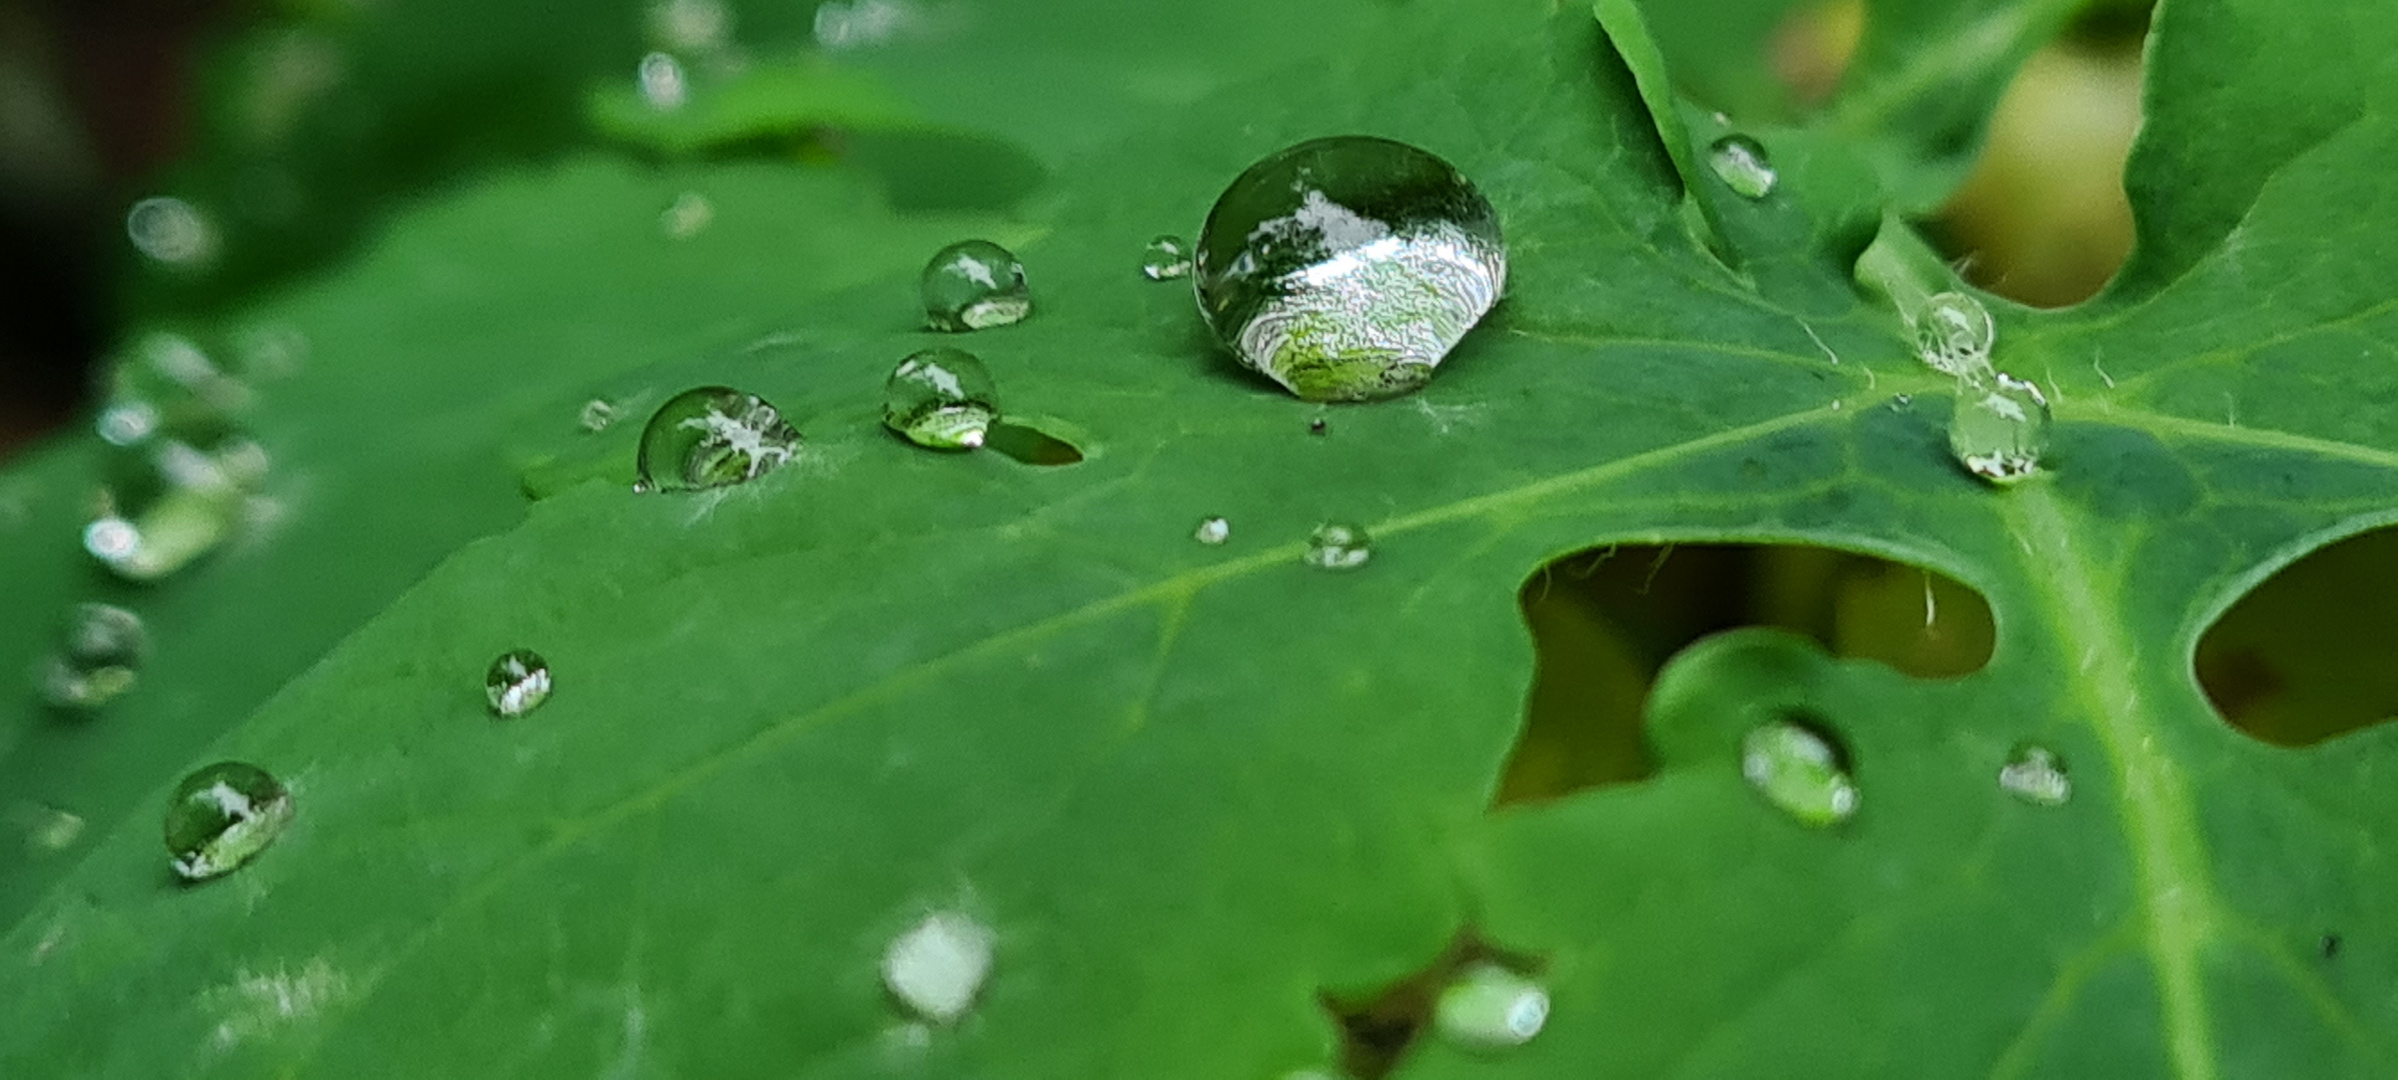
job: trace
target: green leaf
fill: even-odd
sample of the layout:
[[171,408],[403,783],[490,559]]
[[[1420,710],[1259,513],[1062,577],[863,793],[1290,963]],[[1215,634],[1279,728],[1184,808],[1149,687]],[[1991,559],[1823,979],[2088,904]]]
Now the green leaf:
[[[9,705],[0,780],[92,822],[82,847],[0,865],[0,1074],[25,1075],[1280,1076],[1339,1063],[1343,1030],[1324,1003],[1372,999],[1472,939],[1529,962],[1555,1002],[1544,1032],[1511,1052],[1414,1045],[1398,1076],[2387,1076],[2398,1063],[2398,955],[2384,947],[2398,734],[2386,724],[2299,749],[2266,745],[2218,719],[2189,673],[2199,632],[2255,582],[2330,540],[2398,520],[2397,303],[2369,259],[2396,236],[2398,127],[2367,106],[2290,149],[2246,188],[2222,178],[2134,186],[2142,222],[2219,222],[2218,241],[2138,265],[2157,278],[2083,309],[2037,313],[1996,302],[1999,366],[2047,389],[2059,417],[2047,474],[2009,491],[1980,485],[1947,459],[1948,387],[1914,358],[1904,321],[1848,284],[1865,232],[1943,167],[1950,113],[1887,109],[1856,133],[1818,122],[1768,130],[1783,186],[1759,201],[1726,202],[1658,118],[1691,119],[1665,65],[1573,5],[1420,0],[1367,17],[1332,4],[1293,17],[1358,18],[1305,63],[1211,66],[1164,109],[1099,26],[1143,42],[1171,37],[1119,4],[960,4],[959,10],[1047,44],[896,80],[939,123],[980,125],[1057,163],[1027,223],[892,213],[860,170],[725,161],[636,168],[602,155],[480,179],[405,216],[355,262],[236,313],[304,330],[312,366],[263,392],[257,434],[278,460],[284,524],[141,598],[160,656],[125,705],[79,728]],[[1137,273],[1149,237],[1192,230],[1224,182],[1293,141],[1352,131],[1413,141],[1454,162],[1499,208],[1513,253],[1507,300],[1416,396],[1326,411],[1294,401],[1214,351],[1184,289]],[[1489,806],[1520,729],[1533,654],[1517,589],[1551,559],[1598,545],[1706,541],[1819,545],[1922,565],[1977,589],[1997,623],[1989,664],[1959,679],[1914,679],[1773,630],[1711,636],[1674,657],[1646,706],[1654,775],[1530,805]],[[595,437],[571,427],[584,398],[650,402],[710,382],[763,394],[808,436],[801,460],[740,487],[689,496],[635,495],[622,484],[633,418]],[[1075,442],[1085,460],[1065,468],[914,449],[879,428],[878,387],[900,356],[939,340],[981,354],[1008,410]],[[184,769],[224,757],[265,765],[292,787],[295,822],[252,866],[202,888],[168,882],[155,817]],[[995,969],[969,1016],[914,1043],[878,982],[884,946],[933,909],[959,910],[997,932]],[[1749,726],[1794,710],[1843,746],[1863,804],[1843,827],[1807,829],[1744,788],[1737,748]],[[1025,324],[954,339],[915,329],[914,269],[939,244],[977,234],[1017,245],[1037,302]],[[81,447],[62,448],[1,480],[33,493],[0,575],[34,612],[64,607]],[[2376,19],[2362,0],[2160,24],[2158,55],[2231,57]],[[557,689],[537,713],[495,724],[480,701],[484,666],[517,646],[549,659]],[[1231,55],[1275,34],[1279,10],[1229,4],[1153,20],[1203,31],[1168,56]],[[2023,740],[2058,751],[2075,789],[2063,807],[2009,799],[1996,774]],[[1301,563],[1311,528],[1359,523],[1378,541],[1369,565],[1337,575]],[[682,244],[657,235],[657,213],[685,189],[715,200],[715,223]],[[1943,66],[1924,86],[1987,87],[2014,45]],[[2308,69],[2316,94],[2371,100],[2359,70]],[[973,97],[1006,59],[1033,73],[1005,103]],[[2201,140],[2160,102],[2148,147]],[[1682,208],[1694,196],[1718,211],[1702,243]],[[1207,515],[1232,522],[1223,547],[1189,539]]]

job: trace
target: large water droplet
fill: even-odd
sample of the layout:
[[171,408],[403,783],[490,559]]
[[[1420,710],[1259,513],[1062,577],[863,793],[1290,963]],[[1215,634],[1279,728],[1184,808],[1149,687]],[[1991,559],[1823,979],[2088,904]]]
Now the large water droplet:
[[2017,746],[1999,772],[1999,785],[2005,791],[2028,802],[2045,806],[2063,805],[2071,798],[2072,786],[2062,758],[2052,750],[2038,744],[2027,743]]
[[216,226],[196,206],[180,198],[156,197],[139,201],[127,211],[126,226],[129,239],[144,256],[166,265],[189,268],[205,264],[214,258],[218,244]]
[[237,762],[221,762],[197,770],[185,777],[172,796],[164,821],[164,838],[176,873],[186,880],[197,881],[219,876],[243,865],[272,842],[291,819],[293,808],[289,793],[272,775],[254,766]]
[[1418,388],[1500,296],[1506,277],[1505,252],[1497,216],[1483,195],[1452,166],[1423,150],[1383,139],[1351,136],[1314,140],[1277,153],[1249,168],[1218,198],[1203,228],[1195,258],[1199,307],[1218,337],[1242,362],[1310,401],[1370,401]]
[[1144,276],[1153,282],[1187,277],[1193,266],[1191,251],[1187,243],[1178,236],[1161,235],[1150,242],[1144,250],[1141,269]]
[[1805,725],[1788,721],[1773,721],[1754,728],[1742,740],[1742,770],[1745,778],[1768,802],[1807,825],[1819,827],[1843,823],[1857,812],[1861,796],[1840,754],[1828,737]]
[[889,428],[921,446],[938,449],[970,449],[982,446],[990,427],[999,416],[995,383],[982,361],[970,353],[950,348],[935,348],[918,351],[900,362],[887,381],[884,393],[884,422]]
[[1031,304],[1024,267],[1010,251],[994,243],[977,239],[950,245],[937,252],[927,264],[921,276],[921,293],[928,326],[939,331],[968,331],[1013,324],[1029,316]]
[[2048,443],[2051,415],[2047,401],[2035,384],[1999,372],[1988,377],[1960,379],[1958,397],[1949,427],[1950,445],[1955,458],[1972,473],[1995,484],[2012,484],[2035,473]]
[[889,944],[881,961],[884,985],[905,1008],[927,1020],[944,1025],[962,1016],[971,1005],[992,968],[996,935],[978,920],[962,913],[946,911],[930,914]]
[[1549,1011],[1549,997],[1544,988],[1527,978],[1494,963],[1480,962],[1468,967],[1438,995],[1433,1017],[1435,1029],[1447,1040],[1474,1049],[1503,1049],[1523,1045],[1543,1030]]
[[643,57],[638,69],[638,86],[643,99],[651,108],[661,111],[672,111],[680,108],[688,101],[688,84],[682,64],[672,55],[664,52],[652,52]]
[[638,472],[645,491],[693,490],[739,484],[791,461],[802,439],[771,404],[752,394],[724,387],[700,387],[680,393],[660,407],[644,429],[638,455]]
[[59,646],[37,669],[36,687],[45,701],[61,708],[94,709],[103,706],[133,687],[149,647],[147,631],[139,617],[127,609],[99,603],[77,604]]
[[1759,199],[1771,193],[1778,182],[1778,176],[1764,147],[1752,137],[1733,133],[1716,140],[1708,150],[1708,163],[1715,175],[1737,194],[1750,199]]
[[550,695],[552,684],[550,668],[542,657],[528,649],[514,649],[502,654],[491,663],[486,675],[486,691],[489,707],[495,718],[510,719],[524,716],[540,706]]
[[248,439],[227,435],[205,449],[177,439],[158,440],[124,451],[111,463],[109,480],[99,499],[98,513],[82,534],[86,551],[118,575],[132,581],[153,581],[173,573],[221,545],[238,525],[251,488],[266,474],[265,453]]
[[1231,529],[1228,519],[1219,516],[1204,518],[1194,530],[1194,539],[1203,544],[1212,546],[1224,544],[1228,541]]
[[1992,368],[1990,359],[1995,341],[1995,325],[1985,305],[1969,295],[1952,291],[1931,295],[1913,322],[1919,356],[1926,364],[1946,374],[1962,378],[1986,376]]
[[1309,565],[1328,570],[1348,570],[1363,566],[1372,556],[1372,542],[1365,530],[1357,526],[1335,523],[1319,525],[1310,536],[1304,560]]

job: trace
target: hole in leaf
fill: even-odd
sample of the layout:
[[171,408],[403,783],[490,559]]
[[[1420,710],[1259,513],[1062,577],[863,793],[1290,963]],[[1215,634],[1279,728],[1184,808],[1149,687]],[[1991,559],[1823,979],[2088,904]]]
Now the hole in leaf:
[[1466,969],[1480,963],[1494,963],[1516,972],[1537,973],[1542,966],[1529,956],[1502,951],[1467,932],[1423,968],[1366,997],[1352,998],[1327,993],[1322,1001],[1336,1021],[1342,1037],[1341,1074],[1351,1080],[1380,1080],[1395,1071],[1408,1052],[1428,1033],[1440,994]]
[[1085,455],[1073,444],[1027,424],[1003,421],[992,426],[986,433],[984,447],[1024,464],[1045,467],[1077,464],[1085,460]]
[[1498,805],[1542,800],[1589,788],[1645,778],[1654,769],[1641,726],[1645,700],[1656,673],[1676,652],[1707,635],[1751,625],[1776,627],[1809,636],[1836,656],[1876,660],[1920,679],[1956,677],[1978,670],[1990,656],[1995,632],[1988,605],[1972,588],[1929,570],[1861,554],[1797,545],[1706,544],[1702,545],[1627,545],[1589,550],[1556,560],[1529,576],[1518,597],[1535,642],[1536,666],[1523,732],[1499,786]]
[[2282,746],[2307,746],[2398,716],[2398,668],[2386,663],[2387,643],[2398,636],[2398,551],[2398,527],[2361,534],[2323,547],[2284,568],[2235,602],[2199,639],[2194,664],[2197,681],[2220,715],[2231,725],[2263,741]]

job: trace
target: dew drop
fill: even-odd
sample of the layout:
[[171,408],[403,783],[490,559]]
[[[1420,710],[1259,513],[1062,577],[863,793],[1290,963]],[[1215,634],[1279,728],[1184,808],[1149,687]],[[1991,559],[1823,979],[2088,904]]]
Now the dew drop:
[[660,214],[660,229],[663,235],[674,240],[689,240],[703,231],[713,222],[714,210],[712,202],[703,195],[695,192],[683,192]]
[[639,491],[695,490],[737,484],[758,477],[792,460],[802,439],[773,406],[757,396],[729,388],[712,386],[690,389],[665,402],[649,420],[643,433],[638,456]]
[[486,696],[491,713],[499,719],[514,719],[530,713],[546,701],[552,689],[551,670],[542,656],[526,649],[514,649],[502,654],[491,663],[486,675]]
[[1220,516],[1214,516],[1203,519],[1194,530],[1194,539],[1201,544],[1212,546],[1221,545],[1229,540],[1231,529],[1228,519]]
[[909,355],[895,368],[886,383],[884,394],[884,422],[890,429],[922,447],[949,450],[980,448],[999,414],[995,383],[984,364],[974,355],[954,348],[931,348]]
[[1144,250],[1141,268],[1143,275],[1151,281],[1161,281],[1187,277],[1192,270],[1192,255],[1188,244],[1178,236],[1161,235],[1150,242]]
[[616,407],[605,399],[595,399],[588,400],[578,412],[578,423],[582,430],[592,433],[597,433],[603,431],[614,423],[619,416]]
[[924,19],[908,5],[897,0],[832,0],[818,6],[814,12],[812,26],[813,36],[820,47],[830,52],[886,44],[902,32],[917,27]]
[[1774,191],[1779,175],[1772,165],[1764,147],[1753,138],[1734,133],[1718,139],[1709,147],[1708,160],[1711,170],[1735,193],[1749,199],[1762,198]]
[[1372,556],[1372,541],[1364,529],[1351,525],[1328,523],[1319,526],[1310,536],[1304,560],[1308,565],[1328,570],[1349,570],[1363,566]]
[[721,48],[729,38],[733,20],[730,12],[720,0],[661,0],[649,8],[650,30],[653,40],[668,49],[690,52],[698,52]]
[[148,634],[139,616],[124,608],[98,603],[82,603],[75,607],[59,647],[37,667],[36,688],[44,700],[55,707],[84,710],[99,708],[133,688],[149,648]]
[[139,201],[129,209],[126,220],[128,237],[139,252],[154,261],[174,267],[193,267],[212,261],[218,246],[216,227],[204,213],[187,201],[172,197],[155,197]]
[[177,571],[225,543],[240,522],[251,488],[263,477],[267,467],[264,453],[256,444],[236,435],[224,435],[206,449],[178,439],[158,440],[123,452],[111,466],[109,483],[100,496],[98,512],[82,534],[86,551],[119,577],[138,582],[156,581]]
[[1550,1006],[1548,994],[1538,983],[1496,964],[1481,961],[1466,968],[1440,994],[1434,1008],[1433,1022],[1436,1030],[1447,1040],[1470,1049],[1492,1050],[1518,1047],[1536,1036],[1544,1027]]
[[61,851],[75,844],[81,837],[87,824],[84,818],[72,812],[48,806],[31,806],[22,814],[28,848],[38,853]]
[[135,399],[115,402],[104,409],[95,421],[95,430],[102,440],[116,447],[128,447],[145,440],[157,432],[161,421],[161,413],[157,406],[146,400]]
[[643,57],[638,68],[638,86],[643,99],[651,108],[661,111],[672,111],[680,108],[688,101],[688,84],[682,64],[672,55],[664,52],[652,52]]
[[2015,748],[1999,772],[1998,781],[2002,789],[2024,801],[2044,806],[2059,806],[2069,801],[2072,793],[2071,782],[2062,759],[2053,751],[2037,744],[2025,743]]
[[890,943],[882,959],[882,975],[886,988],[908,1011],[936,1024],[949,1024],[968,1011],[993,965],[995,934],[972,916],[950,911],[930,914]]
[[1995,341],[1995,325],[1986,307],[1972,296],[1954,291],[1931,295],[1913,323],[1919,357],[1930,367],[1955,377],[1970,378],[1988,375],[1991,369],[1990,359]]
[[1770,803],[1808,826],[1823,827],[1843,823],[1857,812],[1861,796],[1837,749],[1827,737],[1804,725],[1787,721],[1776,721],[1757,726],[1744,737],[1742,745],[1742,772],[1748,783]]
[[1418,148],[1378,138],[1350,136],[1315,140],[1286,149],[1251,166],[1224,191],[1208,215],[1195,255],[1198,304],[1217,337],[1240,361],[1309,401],[1356,401],[1390,397],[1418,388],[1501,295],[1508,267],[1498,217],[1482,194],[1450,164]]
[[164,821],[164,838],[176,873],[188,882],[209,879],[239,868],[271,843],[290,820],[294,809],[288,791],[272,775],[254,766],[237,762],[222,762],[196,770],[183,779],[172,797]]
[[2049,405],[2036,385],[2002,372],[1983,378],[1960,379],[1957,404],[1950,420],[1949,437],[1953,455],[1969,471],[1993,484],[2013,484],[2036,473],[2049,440],[2051,417]]
[[977,239],[950,245],[937,252],[927,264],[921,276],[921,294],[929,328],[956,332],[1010,325],[1021,321],[1030,314],[1031,304],[1024,267],[1012,253],[997,244]]

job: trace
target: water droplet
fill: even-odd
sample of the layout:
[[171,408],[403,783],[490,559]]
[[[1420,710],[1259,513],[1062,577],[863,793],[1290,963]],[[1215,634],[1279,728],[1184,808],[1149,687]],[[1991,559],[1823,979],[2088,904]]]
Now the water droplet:
[[22,814],[28,848],[38,853],[55,852],[71,846],[82,836],[87,822],[81,816],[58,808],[46,806],[29,806]]
[[1999,772],[1999,784],[2003,790],[2028,802],[2045,806],[2058,806],[2068,802],[2072,794],[2071,782],[2062,759],[2055,752],[2037,744],[2026,743],[2017,746]]
[[666,49],[688,52],[700,52],[721,48],[729,39],[733,20],[731,13],[720,0],[661,0],[649,8],[650,30],[653,40]]
[[1750,199],[1759,199],[1771,193],[1778,182],[1778,173],[1772,166],[1764,146],[1747,135],[1731,134],[1717,140],[1709,147],[1708,160],[1711,170],[1735,193]]
[[1989,377],[1960,379],[1957,402],[1949,427],[1950,446],[1956,459],[1975,475],[1996,484],[2014,484],[2038,471],[2040,459],[2048,444],[2051,418],[2049,405],[2036,385],[2000,372]]
[[1326,419],[1322,417],[1317,417],[1310,420],[1308,428],[1310,434],[1320,436],[1328,434],[1329,427]]
[[999,416],[995,383],[982,362],[970,353],[950,348],[931,348],[909,355],[893,370],[884,390],[884,422],[888,427],[918,445],[936,449],[971,449],[981,447],[991,426]]
[[1194,539],[1203,544],[1212,546],[1224,544],[1228,541],[1231,529],[1228,519],[1220,516],[1204,518],[1194,530]]
[[1143,275],[1154,282],[1186,277],[1192,269],[1192,256],[1188,244],[1180,238],[1172,235],[1161,235],[1150,242],[1144,251],[1141,267]]
[[988,977],[993,962],[995,934],[973,917],[957,912],[935,912],[889,943],[881,962],[884,985],[903,1006],[920,1017],[938,1024],[948,1024],[964,1014]]
[[1808,826],[1820,827],[1840,824],[1855,815],[1861,796],[1834,744],[1824,735],[1800,723],[1778,720],[1751,729],[1742,742],[1742,769],[1744,777],[1767,801]]
[[1235,358],[1310,401],[1372,400],[1419,388],[1501,294],[1508,268],[1498,218],[1483,195],[1450,164],[1417,148],[1383,139],[1352,136],[1314,140],[1285,150],[1256,163],[1229,186],[1210,211],[1196,251],[1197,292],[1203,316]]
[[149,648],[147,632],[139,617],[127,609],[100,603],[78,604],[67,625],[60,646],[37,668],[36,687],[45,701],[61,708],[96,709],[121,695],[134,685]]
[[695,192],[682,192],[661,215],[660,227],[663,234],[673,240],[689,240],[705,230],[713,219],[713,204],[705,196]]
[[926,266],[921,277],[921,289],[928,325],[935,330],[966,331],[1014,324],[1029,316],[1031,305],[1024,267],[1010,251],[989,241],[973,240],[953,244],[936,253]]
[[144,256],[163,264],[178,267],[195,267],[214,259],[218,244],[216,228],[206,215],[190,202],[174,197],[155,197],[139,201],[128,210],[126,225],[129,239]]
[[578,414],[578,424],[585,432],[596,433],[603,431],[614,423],[618,417],[617,408],[607,400],[594,398],[588,401],[582,406]]
[[1970,295],[1945,291],[1930,297],[1914,322],[1918,353],[1923,362],[1939,371],[1961,378],[1985,375],[1991,370],[1990,359],[1995,340],[1995,325],[1986,307]]
[[1545,1025],[1550,1005],[1547,992],[1536,982],[1496,964],[1481,962],[1468,967],[1440,993],[1432,1016],[1436,1030],[1449,1041],[1474,1049],[1503,1049],[1523,1045],[1539,1033]]
[[519,718],[531,712],[545,702],[551,691],[551,672],[545,660],[529,649],[513,649],[494,659],[487,672],[486,691],[489,707],[494,716],[503,719]]
[[743,483],[792,460],[802,439],[771,404],[754,395],[723,387],[702,387],[683,392],[662,405],[647,423],[640,445],[638,467],[642,491],[694,490]]
[[87,552],[118,575],[132,581],[154,581],[178,570],[223,544],[241,520],[250,490],[266,473],[265,453],[249,440],[228,434],[206,449],[175,439],[158,440],[120,454],[111,464],[109,483],[99,499],[99,511],[82,536]]
[[1355,526],[1333,523],[1319,525],[1310,536],[1304,560],[1309,565],[1328,570],[1348,570],[1363,566],[1372,556],[1372,541],[1364,529]]
[[923,20],[910,6],[897,0],[832,0],[815,8],[812,25],[813,36],[820,47],[832,51],[880,45],[919,25]]
[[100,414],[95,423],[96,432],[105,441],[117,447],[127,447],[147,439],[158,430],[161,420],[159,408],[150,402],[137,399],[112,403]]
[[672,111],[680,108],[688,101],[688,84],[682,64],[672,55],[664,52],[652,52],[643,57],[639,65],[638,78],[639,90],[644,100],[651,108],[662,111]]
[[188,882],[217,877],[243,865],[272,842],[289,821],[294,811],[289,793],[272,775],[254,766],[237,762],[222,762],[193,771],[177,786],[164,820],[164,835],[174,871]]

